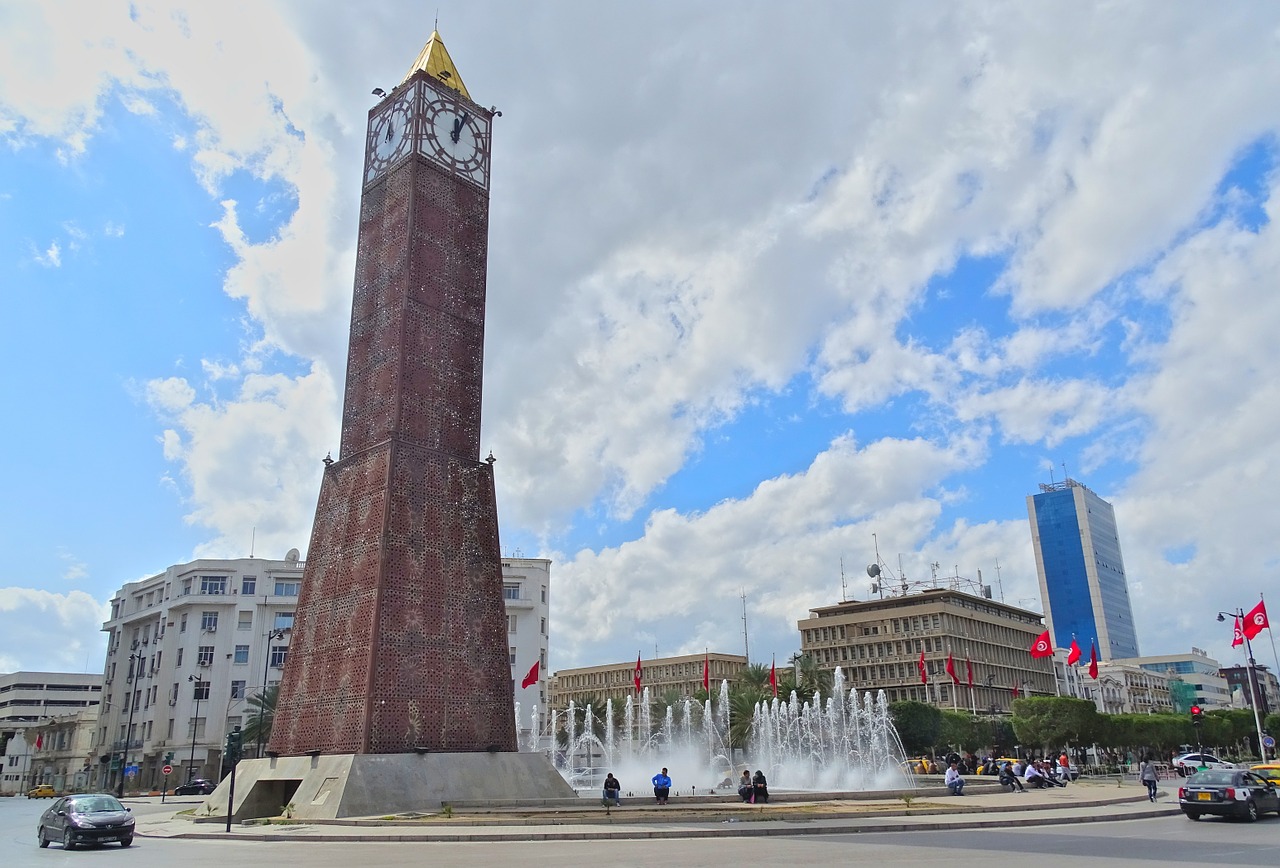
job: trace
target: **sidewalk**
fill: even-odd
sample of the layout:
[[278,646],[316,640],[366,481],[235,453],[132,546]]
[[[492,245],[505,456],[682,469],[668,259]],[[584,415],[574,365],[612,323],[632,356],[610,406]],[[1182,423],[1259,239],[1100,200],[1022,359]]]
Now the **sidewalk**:
[[1144,789],[1133,784],[1081,782],[1063,789],[1031,790],[1024,794],[983,790],[955,798],[927,787],[907,805],[903,799],[811,801],[787,805],[781,793],[769,805],[684,803],[674,800],[664,807],[638,799],[608,811],[593,800],[584,799],[582,808],[476,808],[417,817],[351,818],[324,822],[275,820],[270,824],[234,825],[228,834],[224,820],[173,814],[138,815],[136,834],[144,837],[270,841],[348,842],[352,841],[425,842],[640,839],[865,833],[886,831],[994,828],[1138,819],[1179,813],[1176,797],[1163,789],[1158,803],[1149,803]]

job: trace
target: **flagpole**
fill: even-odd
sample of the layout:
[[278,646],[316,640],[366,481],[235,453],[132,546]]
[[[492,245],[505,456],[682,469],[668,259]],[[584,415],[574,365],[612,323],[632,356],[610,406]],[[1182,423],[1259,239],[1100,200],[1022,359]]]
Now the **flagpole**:
[[[1273,650],[1273,657],[1276,662],[1276,668],[1275,672],[1278,678],[1280,675],[1280,655],[1277,655],[1274,633],[1269,624],[1269,618],[1267,628],[1270,640]],[[1265,605],[1265,597],[1260,594],[1260,595]]]
[[1262,742],[1263,737],[1257,693],[1257,686],[1255,682],[1255,660],[1251,648],[1251,643],[1246,635],[1245,640],[1246,652],[1248,656],[1248,667],[1247,671],[1249,683],[1251,700],[1258,737],[1258,745],[1262,760],[1265,764],[1267,758],[1267,751]]

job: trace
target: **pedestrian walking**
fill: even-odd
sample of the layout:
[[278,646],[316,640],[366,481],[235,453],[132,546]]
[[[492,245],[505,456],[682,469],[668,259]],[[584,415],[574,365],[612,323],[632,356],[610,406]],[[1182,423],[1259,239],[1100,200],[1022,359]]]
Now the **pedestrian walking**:
[[1153,759],[1150,755],[1147,755],[1140,765],[1139,778],[1146,786],[1148,791],[1149,801],[1154,803],[1156,801],[1158,776]]

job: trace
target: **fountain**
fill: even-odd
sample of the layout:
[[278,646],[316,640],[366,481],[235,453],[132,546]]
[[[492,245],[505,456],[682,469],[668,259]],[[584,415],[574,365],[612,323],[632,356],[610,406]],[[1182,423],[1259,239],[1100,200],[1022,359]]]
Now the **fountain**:
[[[606,704],[603,722],[590,705],[583,710],[581,732],[577,725],[579,709],[572,701],[564,718],[565,746],[555,751],[555,766],[574,788],[587,793],[597,792],[606,773],[611,771],[623,782],[624,792],[647,796],[650,778],[662,767],[670,769],[675,795],[717,789],[727,778],[729,791],[737,788],[736,764],[764,771],[773,789],[838,791],[896,789],[915,785],[903,762],[906,755],[892,722],[884,692],[859,698],[856,689],[846,689],[843,672],[835,669],[832,696],[801,703],[794,690],[787,701],[776,698],[755,705],[746,752],[735,756],[729,745],[730,706],[728,681],[721,682],[716,701],[683,700],[678,716],[674,705],[668,707],[660,725],[654,725],[650,693],[646,687],[638,704],[630,696],[622,702],[622,728],[614,727],[614,703]],[[552,712],[551,732],[559,732],[561,714]],[[602,722],[603,736],[595,732]]]

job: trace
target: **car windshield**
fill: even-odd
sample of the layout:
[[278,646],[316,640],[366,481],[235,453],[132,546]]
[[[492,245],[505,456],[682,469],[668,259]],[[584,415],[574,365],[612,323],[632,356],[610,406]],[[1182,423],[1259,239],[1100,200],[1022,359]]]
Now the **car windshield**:
[[70,805],[70,810],[77,813],[120,812],[124,810],[122,804],[115,798],[109,795],[94,795],[74,799]]
[[1228,771],[1206,771],[1195,774],[1188,778],[1187,785],[1228,785],[1233,782],[1234,772]]

